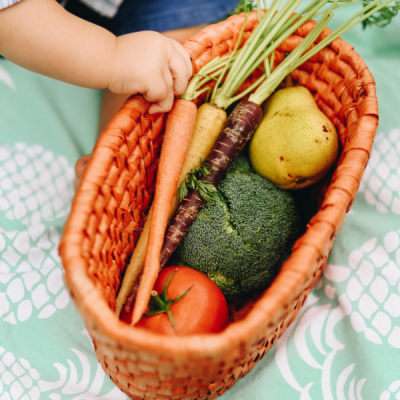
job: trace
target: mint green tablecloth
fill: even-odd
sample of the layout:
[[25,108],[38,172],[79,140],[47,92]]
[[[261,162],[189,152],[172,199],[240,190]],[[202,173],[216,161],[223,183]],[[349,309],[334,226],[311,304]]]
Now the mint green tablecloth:
[[[27,72],[5,60],[0,60],[0,400],[34,400],[41,399],[64,400],[92,399],[123,400],[127,398],[111,382],[99,366],[85,327],[65,288],[57,246],[73,194],[74,163],[79,156],[90,152],[95,141],[100,100],[100,92],[77,88]],[[380,123],[371,159],[355,202],[335,243],[327,266],[297,318],[277,344],[258,364],[252,372],[221,398],[228,400],[275,400],[282,399],[321,400],[379,400],[400,399],[400,82],[400,21],[395,20],[386,30],[372,29],[366,32],[356,29],[345,37],[362,56],[376,79],[380,109]]]

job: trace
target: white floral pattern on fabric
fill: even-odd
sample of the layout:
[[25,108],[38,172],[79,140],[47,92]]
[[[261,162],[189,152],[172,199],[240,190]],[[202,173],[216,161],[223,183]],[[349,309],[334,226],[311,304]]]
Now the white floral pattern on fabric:
[[[57,370],[60,378],[56,381],[45,381],[41,379],[40,371],[32,366],[30,362],[24,358],[17,357],[11,352],[0,346],[0,399],[5,400],[17,399],[22,400],[38,400],[42,398],[49,398],[53,400],[125,400],[127,396],[114,386],[107,394],[99,395],[103,388],[106,376],[99,363],[97,363],[94,373],[88,358],[82,351],[72,348],[70,349],[74,356],[73,361],[67,358],[66,363],[55,363],[54,366]],[[90,340],[85,329],[82,333]],[[83,375],[79,376],[78,370],[83,370]],[[79,366],[76,365],[76,361],[79,361]]]
[[400,231],[394,231],[386,234],[381,242],[376,238],[369,239],[361,248],[350,253],[348,260],[348,266],[336,266],[328,263],[323,272],[324,277],[337,284],[338,290],[345,298],[351,309],[350,319],[351,325],[356,332],[363,333],[368,340],[374,343],[381,344],[385,342],[396,349],[400,349],[400,267]]
[[379,400],[399,400],[400,398],[400,379],[391,383],[388,389],[383,391],[380,396]]
[[57,250],[63,225],[68,214],[73,196],[74,163],[84,148],[89,153],[96,138],[99,97],[91,91],[74,87],[28,72],[1,58],[0,63],[0,305],[0,400],[126,400],[127,396],[118,389],[104,372],[98,362],[81,319],[71,300],[63,281],[63,272]]
[[[343,399],[362,400],[361,392],[366,380],[365,378],[357,378],[354,373],[356,363],[349,364],[343,369],[334,368],[334,362],[342,353],[346,346],[338,340],[334,332],[336,327],[345,317],[349,315],[350,309],[346,299],[343,295],[339,298],[339,304],[336,308],[331,304],[320,304],[322,299],[315,296],[312,291],[294,323],[287,329],[282,338],[278,341],[275,360],[284,380],[294,389],[300,393],[300,400],[310,400],[314,397],[308,392],[318,381],[321,391],[320,398],[326,400]],[[294,355],[293,350],[289,352],[289,341],[292,337],[296,350],[305,364],[317,371],[308,378],[312,381],[303,387],[299,384],[290,365],[290,356]],[[318,281],[317,287],[322,288],[322,280]],[[309,337],[311,334],[313,345],[310,346]],[[299,367],[294,372],[300,372]],[[323,360],[322,364],[316,360]]]
[[17,359],[13,353],[0,346],[0,372],[1,376],[0,383],[0,398],[5,400],[12,399],[37,400],[40,398],[40,390],[38,385],[39,373],[35,368],[32,368],[30,362],[23,358]]
[[[346,266],[327,264],[295,321],[286,331],[277,344],[275,361],[283,379],[291,388],[300,393],[300,400],[310,400],[314,398],[353,400],[371,399],[367,389],[363,391],[363,386],[374,385],[366,378],[358,375],[360,370],[366,372],[358,361],[345,364],[351,340],[348,330],[346,336],[339,339],[337,334],[344,326],[353,328],[356,336],[360,334],[372,345],[385,346],[393,349],[395,359],[399,356],[400,338],[400,231],[390,231],[381,239],[374,237],[366,241],[360,248],[350,252]],[[380,400],[400,399],[400,380],[396,380],[388,388],[376,387],[380,392]],[[299,380],[302,369],[298,365],[309,368],[313,371],[301,385]],[[317,389],[310,393],[317,383],[320,390],[319,397],[314,397]],[[300,364],[294,362],[300,358]]]
[[70,208],[70,204],[74,194],[73,184],[74,170],[69,165],[65,157],[56,155],[39,145],[29,146],[23,143],[17,143],[13,145],[1,145],[0,150],[0,211],[10,220],[19,220],[24,224],[28,226],[38,225],[43,222],[47,222],[67,216]]
[[381,132],[376,137],[375,142],[368,165],[365,171],[359,190],[359,192],[363,193],[368,204],[375,206],[378,211],[384,213],[390,212],[400,216],[400,130],[396,128],[391,131],[388,136]]
[[59,239],[58,231],[52,226],[47,228],[43,225],[36,225],[20,231],[7,231],[1,228],[0,229],[0,320],[12,324],[26,321],[32,317],[42,319],[49,318],[58,310],[64,309],[70,303],[70,298],[63,281],[63,272],[57,250]]

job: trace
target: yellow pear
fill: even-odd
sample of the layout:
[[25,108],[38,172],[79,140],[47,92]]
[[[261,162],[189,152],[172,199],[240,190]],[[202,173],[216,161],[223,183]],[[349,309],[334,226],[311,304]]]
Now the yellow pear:
[[254,169],[260,174],[274,183],[281,189],[300,189],[319,181],[329,169],[336,159],[338,152],[338,139],[335,127],[332,123],[318,107],[310,91],[306,87],[298,86],[280,90],[273,95],[267,103],[263,120],[252,138],[249,149],[250,159]]

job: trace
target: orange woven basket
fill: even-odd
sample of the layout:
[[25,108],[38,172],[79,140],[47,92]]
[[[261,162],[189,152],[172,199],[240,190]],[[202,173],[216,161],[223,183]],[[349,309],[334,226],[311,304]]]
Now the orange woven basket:
[[[325,264],[335,238],[354,199],[370,154],[378,122],[378,111],[374,80],[364,62],[348,43],[338,39],[291,74],[296,83],[311,90],[320,108],[332,121],[337,128],[342,148],[333,177],[326,192],[320,194],[321,208],[308,224],[305,234],[296,241],[291,255],[270,287],[257,299],[249,300],[235,315],[235,320],[220,334],[179,337],[161,336],[144,330],[133,328],[118,320],[113,311],[121,274],[138,238],[153,191],[159,151],[162,140],[165,115],[147,115],[150,104],[138,96],[131,97],[105,130],[99,139],[74,200],[60,245],[60,252],[66,272],[66,281],[71,294],[92,338],[97,356],[103,368],[117,386],[133,399],[182,399],[193,400],[214,399],[233,386],[237,380],[247,374],[266,353],[294,319]],[[218,30],[206,28],[182,44],[191,56],[195,73],[213,57],[225,54],[233,49],[245,16],[233,16],[217,25]],[[309,32],[313,24],[308,22],[277,49],[275,59],[277,63]],[[249,36],[257,21],[256,13],[252,13],[245,26],[245,39]]]

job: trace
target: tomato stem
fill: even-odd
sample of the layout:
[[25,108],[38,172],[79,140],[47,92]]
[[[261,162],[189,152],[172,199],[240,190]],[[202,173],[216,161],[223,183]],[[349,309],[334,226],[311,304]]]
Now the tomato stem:
[[161,297],[156,291],[152,291],[151,296],[149,303],[149,306],[150,310],[156,310],[158,311],[163,310],[166,308],[167,304]]
[[174,299],[169,299],[167,295],[167,291],[169,284],[177,270],[177,269],[170,275],[165,284],[161,293],[159,294],[154,289],[151,293],[151,297],[148,305],[149,311],[142,316],[147,317],[152,316],[163,313],[167,313],[168,316],[175,333],[177,333],[176,327],[173,315],[170,309],[171,306],[181,300],[192,288],[194,284],[190,287],[183,293]]

